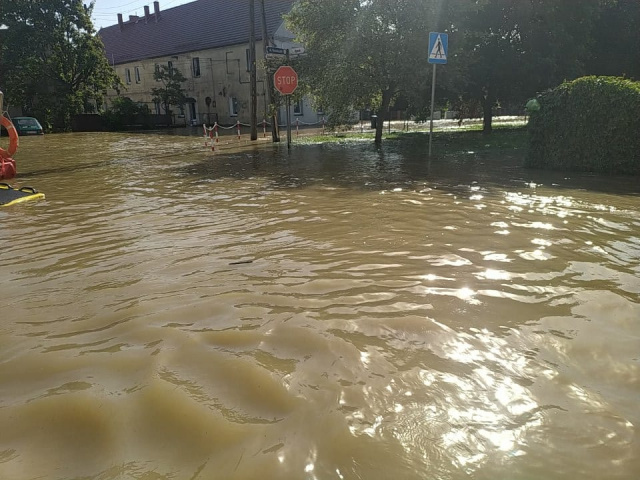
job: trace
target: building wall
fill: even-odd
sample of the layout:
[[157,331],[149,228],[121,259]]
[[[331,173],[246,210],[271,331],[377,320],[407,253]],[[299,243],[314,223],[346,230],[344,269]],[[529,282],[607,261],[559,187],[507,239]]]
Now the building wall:
[[[250,124],[250,76],[247,59],[248,43],[223,48],[189,52],[183,54],[142,60],[114,66],[115,70],[125,85],[125,89],[121,91],[121,95],[148,105],[152,113],[165,113],[162,106],[157,107],[152,101],[151,90],[162,85],[153,78],[156,64],[166,65],[172,61],[172,67],[177,69],[188,79],[182,84],[189,101],[181,112],[179,108],[172,106],[175,124],[200,125],[204,123],[211,125],[216,121],[222,125],[231,125],[239,121],[245,124]],[[257,70],[257,116],[259,124],[268,114],[263,49],[262,42],[256,42]],[[317,114],[309,99],[303,99],[301,112],[292,105],[291,113],[292,123],[299,118],[301,125],[317,122],[322,116]],[[281,107],[279,124],[284,124],[286,111]],[[109,91],[107,97],[107,104],[117,95],[115,91]],[[194,71],[194,58],[199,64],[200,74]],[[211,101],[207,104],[207,97]]]
[[[220,124],[229,125],[238,121],[245,123],[250,122],[250,76],[247,63],[247,55],[248,43],[224,48],[190,52],[184,54],[143,60],[114,66],[116,72],[126,87],[120,94],[138,102],[146,103],[154,114],[157,106],[152,102],[151,90],[162,85],[153,78],[156,64],[167,65],[171,62],[173,67],[179,70],[187,79],[182,85],[191,101],[184,106],[184,121],[188,124],[212,123],[217,119]],[[258,118],[263,117],[265,109],[263,72],[259,70],[257,76],[258,110]],[[117,92],[110,91],[107,99],[111,101]],[[256,48],[259,60],[262,46],[257,44]],[[194,59],[199,65],[199,74],[194,69]],[[177,107],[172,106],[173,114],[181,114]],[[165,113],[161,105],[159,113]],[[176,123],[181,123],[181,118],[177,118]],[[211,99],[207,106],[207,97]]]

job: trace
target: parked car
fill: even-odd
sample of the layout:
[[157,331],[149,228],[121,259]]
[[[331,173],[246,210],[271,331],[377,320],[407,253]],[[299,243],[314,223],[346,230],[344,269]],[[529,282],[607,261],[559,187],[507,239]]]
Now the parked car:
[[44,133],[41,125],[36,118],[30,117],[14,117],[11,119],[19,135],[35,135],[33,134],[41,135]]

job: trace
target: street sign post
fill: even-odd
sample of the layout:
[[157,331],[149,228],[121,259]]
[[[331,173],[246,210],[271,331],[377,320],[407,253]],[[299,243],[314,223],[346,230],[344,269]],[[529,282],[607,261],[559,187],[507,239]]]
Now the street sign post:
[[267,46],[266,49],[266,54],[282,55],[286,55],[286,49],[277,47]]
[[[275,87],[282,95],[286,96],[287,139],[287,145],[290,149],[291,141],[290,103],[290,95],[296,90],[298,83],[298,76],[294,69],[288,65],[284,65],[277,69],[274,75],[274,83]],[[287,60],[289,60],[289,52],[287,49]]]
[[431,32],[429,36],[429,57],[428,62],[432,64],[447,64],[448,44],[448,34],[443,33]]
[[286,65],[278,68],[274,75],[274,83],[275,87],[281,94],[286,95],[290,95],[296,90],[298,83],[298,75],[292,67]]
[[436,66],[439,64],[446,64],[448,55],[448,34],[436,32],[431,32],[429,36],[429,45],[428,50],[429,54],[428,59],[428,63],[433,64],[432,90],[431,95],[431,111],[430,124],[429,147],[428,153],[430,158],[432,151],[433,122],[435,98],[436,76]]

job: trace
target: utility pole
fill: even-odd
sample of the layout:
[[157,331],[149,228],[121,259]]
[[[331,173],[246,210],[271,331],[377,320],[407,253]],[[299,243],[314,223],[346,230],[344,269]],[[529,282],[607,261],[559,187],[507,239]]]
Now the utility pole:
[[[272,112],[271,118],[272,130],[271,128],[273,142],[280,142],[277,112],[273,104],[274,90],[273,75],[268,70],[265,65],[266,89],[267,103]],[[260,0],[261,7],[262,33],[264,57],[266,61],[267,55],[267,49],[269,43],[265,7],[265,0]]]
[[[291,121],[290,117],[291,103],[290,104],[291,94],[286,95],[286,108],[287,130],[287,146],[290,151],[291,148]],[[290,51],[287,47],[286,52],[286,65],[290,67]]]
[[257,90],[256,67],[255,31],[255,0],[250,0],[249,4],[250,26],[250,79],[251,101],[251,140],[253,141],[257,140]]

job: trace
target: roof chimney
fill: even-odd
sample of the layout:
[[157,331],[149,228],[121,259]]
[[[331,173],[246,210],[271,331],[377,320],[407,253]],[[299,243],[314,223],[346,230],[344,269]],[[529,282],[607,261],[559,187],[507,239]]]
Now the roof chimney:
[[118,24],[120,28],[120,30],[123,30],[124,27],[123,22],[123,15],[120,13],[118,13],[117,16],[118,20]]
[[129,21],[132,22],[137,21],[139,17],[136,15],[129,15]]
[[160,14],[160,12],[159,1],[154,1],[154,7],[155,21],[157,22],[159,18]]
[[145,18],[145,23],[147,23],[149,19],[150,15],[150,10],[148,5],[146,5],[144,6]]

